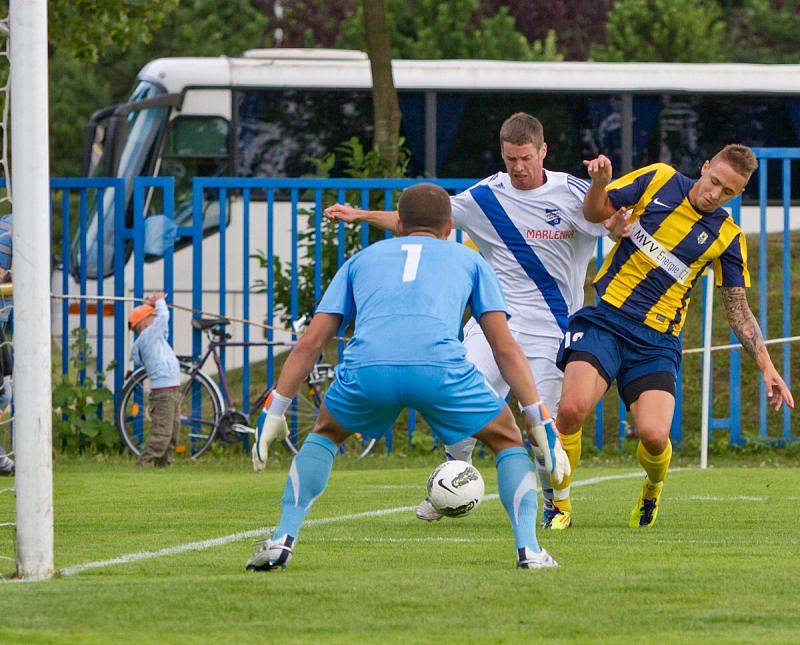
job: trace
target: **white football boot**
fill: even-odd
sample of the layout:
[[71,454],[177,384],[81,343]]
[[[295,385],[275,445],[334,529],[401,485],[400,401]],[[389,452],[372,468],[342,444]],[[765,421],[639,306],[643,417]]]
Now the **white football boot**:
[[436,510],[432,503],[426,498],[416,508],[415,512],[418,519],[426,521],[439,521],[443,516],[443,514]]
[[246,570],[251,571],[268,571],[280,569],[285,570],[292,558],[293,545],[295,538],[287,534],[285,534],[276,540],[267,539],[257,542],[263,545],[260,550],[251,556],[246,565]]
[[534,569],[558,567],[558,564],[546,550],[542,549],[539,553],[535,553],[526,547],[518,548],[518,555],[517,568],[524,569]]

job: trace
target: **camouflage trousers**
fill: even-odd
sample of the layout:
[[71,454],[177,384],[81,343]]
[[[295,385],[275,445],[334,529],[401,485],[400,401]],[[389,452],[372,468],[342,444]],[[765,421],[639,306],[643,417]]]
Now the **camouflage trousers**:
[[180,390],[176,388],[160,388],[151,390],[148,400],[149,412],[151,423],[151,431],[138,459],[138,464],[144,466],[167,466],[172,463],[179,430],[179,402]]

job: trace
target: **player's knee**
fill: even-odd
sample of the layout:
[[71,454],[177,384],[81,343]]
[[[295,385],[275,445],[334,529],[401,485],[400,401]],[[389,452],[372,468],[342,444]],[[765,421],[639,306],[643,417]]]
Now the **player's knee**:
[[582,425],[585,418],[589,411],[590,407],[586,402],[577,397],[569,397],[561,400],[556,421],[559,431],[565,434],[572,434],[577,431]]
[[636,435],[642,443],[647,451],[652,455],[659,455],[666,449],[669,439],[669,428],[662,427],[658,424],[644,422],[636,426]]

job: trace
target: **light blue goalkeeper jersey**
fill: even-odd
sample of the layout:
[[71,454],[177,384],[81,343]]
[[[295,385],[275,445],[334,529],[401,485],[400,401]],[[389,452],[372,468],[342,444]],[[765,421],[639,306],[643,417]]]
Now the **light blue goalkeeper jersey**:
[[344,326],[355,320],[355,331],[344,352],[344,367],[352,368],[373,365],[456,365],[465,360],[465,351],[458,338],[464,310],[468,304],[477,321],[486,312],[501,311],[507,314],[507,306],[495,273],[480,255],[462,245],[422,235],[413,235],[380,241],[359,252],[344,264],[335,275],[316,311],[342,315]]

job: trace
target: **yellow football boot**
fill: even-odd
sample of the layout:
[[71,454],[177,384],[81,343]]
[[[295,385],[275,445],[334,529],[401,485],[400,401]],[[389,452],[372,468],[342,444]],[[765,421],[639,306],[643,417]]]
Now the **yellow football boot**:
[[542,528],[553,530],[563,530],[572,527],[571,509],[561,508],[557,505],[545,509],[543,513],[542,524]]
[[659,482],[655,489],[655,497],[649,498],[639,497],[629,516],[629,527],[633,528],[650,527],[654,525],[658,512],[660,498],[663,488],[663,482]]

